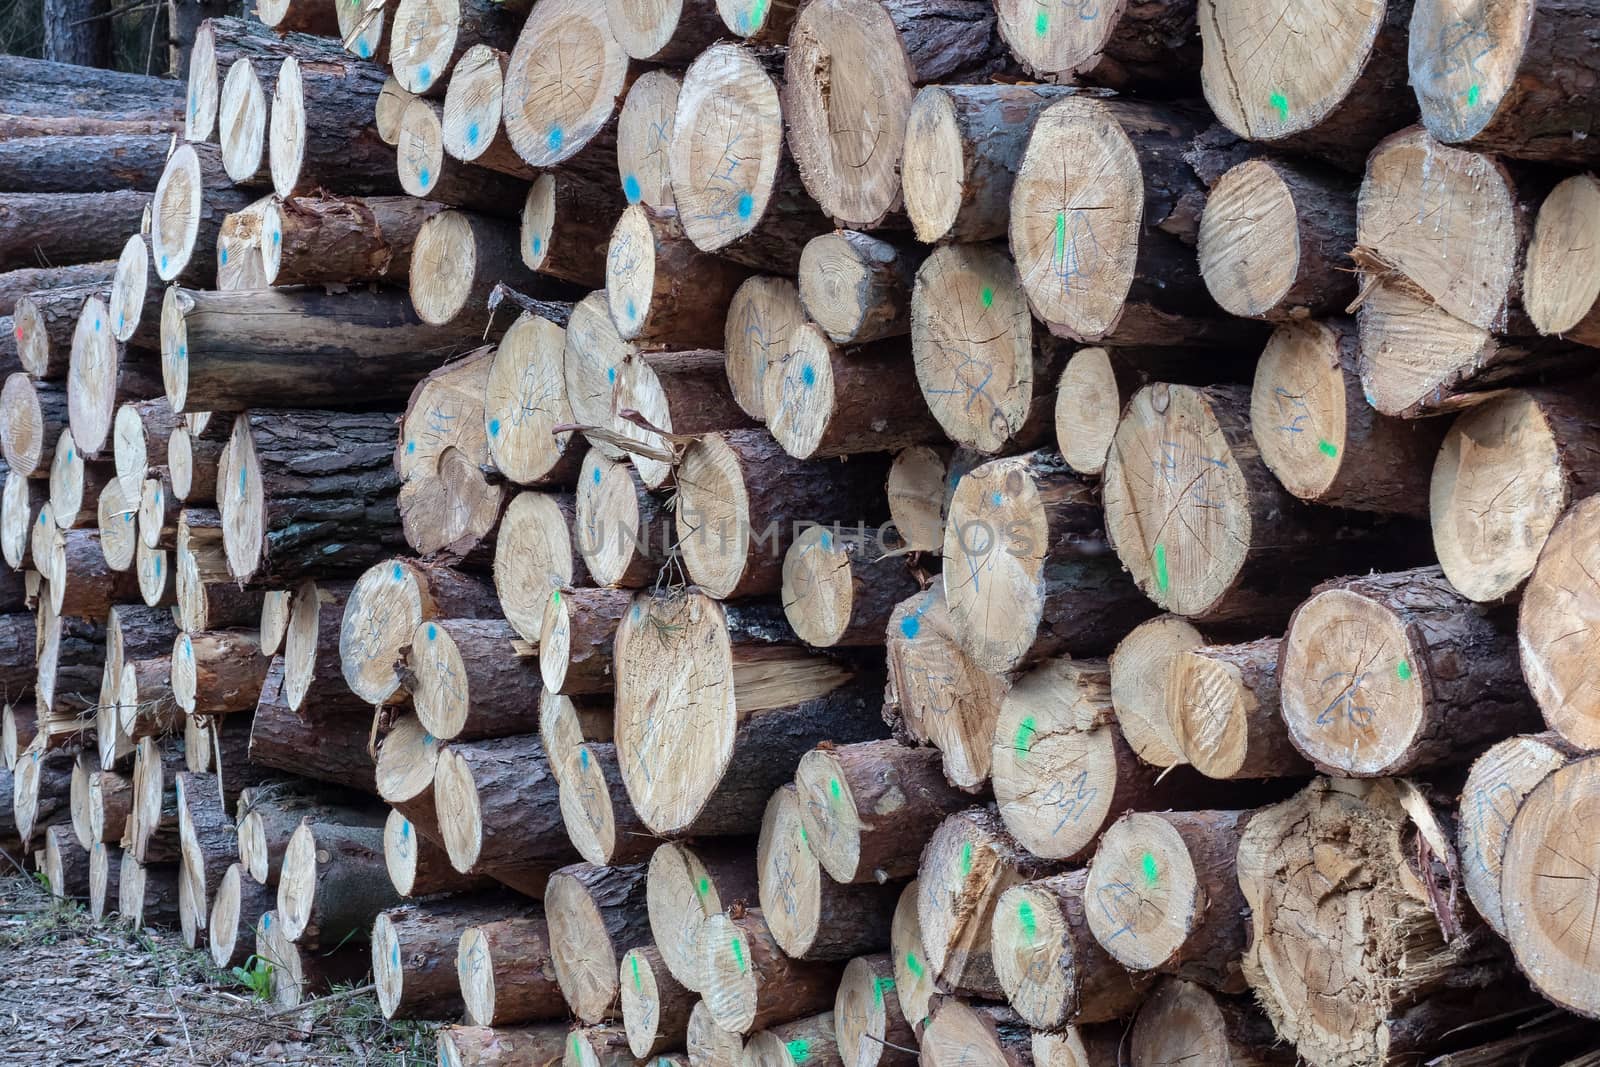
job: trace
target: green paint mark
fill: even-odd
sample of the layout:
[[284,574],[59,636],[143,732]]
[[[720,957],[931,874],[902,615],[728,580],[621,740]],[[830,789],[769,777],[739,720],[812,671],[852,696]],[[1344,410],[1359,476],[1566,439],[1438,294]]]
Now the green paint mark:
[[743,943],[739,938],[735,937],[731,941],[732,950],[741,973],[745,972],[748,968],[746,963]]
[[1147,851],[1142,855],[1142,864],[1144,877],[1148,886],[1153,887],[1157,884],[1159,874],[1156,860],[1152,853]]
[[793,1061],[798,1064],[803,1063],[810,1057],[809,1043],[801,1038],[786,1042],[786,1050]]
[[985,286],[981,292],[981,299],[985,308],[991,308],[993,304],[995,294],[992,286]]
[[831,793],[834,800],[840,799],[842,792],[840,783],[837,778],[832,778],[830,785]]
[[571,1045],[573,1056],[581,1059],[581,1052],[580,1041],[577,1036],[573,1036],[571,1040]]
[[921,979],[924,975],[924,969],[921,963],[915,954],[908,952],[906,956],[906,965],[916,979]]
[[559,590],[555,590],[553,593],[553,602],[559,606],[561,599],[561,594]]
[[703,877],[699,880],[697,888],[699,895],[703,897],[708,893],[710,887],[708,878]]
[[1468,106],[1474,108],[1478,105],[1481,94],[1481,89],[1479,85],[1475,84],[1469,88],[1467,95],[1467,102]]
[[1036,922],[1031,904],[1025,900],[1018,904],[1018,914],[1021,925],[1025,943],[1030,945],[1035,941],[1037,933]]
[[757,0],[752,6],[749,17],[752,30],[760,28],[763,24],[767,11],[769,0]]
[[1049,16],[1048,12],[1044,10],[1040,10],[1036,16],[1034,29],[1037,36],[1043,37],[1047,34],[1049,27]]
[[808,843],[809,839],[806,829],[802,826],[800,831],[802,837],[802,841]]
[[632,968],[633,979],[637,990],[642,990],[642,985],[639,968],[638,957],[636,954],[630,954],[630,960]]
[[1066,221],[1064,212],[1058,212],[1055,222],[1055,262],[1060,263],[1065,261],[1066,237]]
[[1164,593],[1168,591],[1170,582],[1165,544],[1159,543],[1155,546],[1153,555],[1155,572],[1155,579],[1159,590]]
[[1321,439],[1318,444],[1318,448],[1322,453],[1331,458],[1337,458],[1339,453],[1338,447],[1331,442],[1325,439]]
[[1412,676],[1412,668],[1407,660],[1403,659],[1397,663],[1396,672],[1400,680],[1405,681],[1409,681]]
[[963,844],[961,856],[961,872],[963,877],[969,875],[972,869],[973,861],[973,848],[971,842],[967,842]]
[[1287,122],[1289,117],[1289,106],[1286,96],[1281,92],[1274,92],[1271,96],[1269,101],[1272,107],[1278,111],[1280,116],[1280,121]]
[[895,984],[893,978],[883,977],[874,979],[874,999],[877,1006],[881,1007],[884,1002],[884,994],[886,990],[893,989]]
[[1014,738],[1014,750],[1019,757],[1027,755],[1031,741],[1036,731],[1035,717],[1029,716],[1024,718],[1019,725]]

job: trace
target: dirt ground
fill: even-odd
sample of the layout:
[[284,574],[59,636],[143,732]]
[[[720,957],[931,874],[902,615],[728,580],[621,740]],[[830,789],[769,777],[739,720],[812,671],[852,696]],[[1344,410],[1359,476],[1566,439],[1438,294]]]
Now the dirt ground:
[[372,992],[341,991],[314,1007],[308,1019],[276,1014],[237,979],[216,969],[205,954],[187,949],[178,931],[136,932],[112,920],[97,925],[80,904],[55,900],[35,878],[18,873],[4,854],[0,857],[0,985],[0,1065],[125,1067],[285,1063],[366,1067],[414,1067],[435,1063],[433,1025],[384,1021]]

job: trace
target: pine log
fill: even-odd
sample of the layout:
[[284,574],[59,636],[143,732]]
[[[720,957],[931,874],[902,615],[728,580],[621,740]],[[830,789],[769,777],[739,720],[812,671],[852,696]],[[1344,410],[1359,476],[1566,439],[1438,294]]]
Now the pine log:
[[948,245],[936,250],[919,268],[912,300],[912,348],[918,383],[925,401],[947,435],[958,444],[990,455],[1038,444],[1048,433],[1051,408],[1047,383],[1055,381],[1066,351],[1047,335],[1037,337],[1015,266],[999,247],[988,245]]
[[[104,297],[108,289],[103,281],[32,292],[19,299],[13,313],[13,332],[16,339],[18,359],[22,368],[41,383],[67,378],[73,339],[85,303],[92,297]],[[64,414],[65,399],[63,395],[62,404]]]
[[66,389],[61,385],[45,382],[35,382],[28,374],[18,371],[7,376],[0,398],[0,410],[6,415],[0,437],[9,477],[24,478],[46,478],[53,460],[55,444],[68,424]]
[[1207,102],[1225,127],[1239,136],[1287,151],[1327,158],[1351,170],[1358,169],[1368,150],[1381,138],[1416,115],[1416,101],[1408,90],[1405,49],[1412,4],[1402,0],[1372,4],[1353,14],[1321,9],[1296,22],[1257,19],[1256,9],[1245,0],[1203,0],[1198,17],[1203,54],[1201,80]]
[[1210,189],[1199,225],[1197,247],[1201,274],[1214,300],[1231,314],[1280,322],[1340,312],[1356,294],[1356,285],[1346,260],[1356,241],[1355,192],[1348,178],[1310,166],[1267,159],[1251,159],[1228,170]]
[[[859,229],[877,228],[899,204],[899,171],[909,112],[918,86],[936,82],[976,82],[1009,65],[1006,47],[997,34],[992,6],[982,3],[953,2],[933,11],[914,3],[831,0],[800,12],[790,32],[783,91],[783,110],[792,132],[790,140],[806,189],[823,210],[841,225]],[[875,101],[868,114],[850,102]]]
[[802,757],[794,778],[802,800],[800,811],[808,847],[832,880],[839,883],[884,883],[916,874],[923,842],[946,816],[970,803],[970,797],[946,783],[937,750],[904,747],[889,739],[818,748]]
[[1107,464],[1104,486],[1107,535],[1140,589],[1163,608],[1196,620],[1263,623],[1280,617],[1302,597],[1317,577],[1370,566],[1388,553],[1408,554],[1403,538],[1380,527],[1347,527],[1333,534],[1288,495],[1266,467],[1248,430],[1247,397],[1242,386],[1215,386],[1202,389],[1158,383],[1137,392],[1119,426]]
[[255,787],[242,796],[238,806],[237,831],[239,858],[247,874],[257,884],[278,885],[285,848],[303,820],[318,824],[358,827],[385,826],[383,814],[375,811],[367,799],[351,792],[302,782],[285,781]]
[[[706,923],[710,918],[736,906],[752,905],[758,899],[759,884],[752,843],[747,840],[717,841],[709,838],[692,847],[671,841],[658,847],[650,861],[647,877],[646,902],[653,942],[673,977],[691,991],[703,993],[707,987]],[[689,1030],[692,1036],[696,1028],[692,1019]]]
[[180,91],[176,83],[164,78],[7,55],[0,63],[0,85],[4,85],[3,112],[19,116],[46,116],[85,113],[110,117],[160,119],[176,118],[180,109]]
[[752,423],[738,406],[727,383],[723,353],[704,349],[674,352],[630,352],[621,363],[611,400],[614,415],[612,426],[624,440],[617,442],[628,454],[645,486],[655,489],[664,488],[675,477],[674,464],[663,457],[679,455],[683,436],[744,428]]
[[[43,509],[48,508],[48,485],[41,479],[32,479],[7,467],[4,490],[0,497],[0,553],[14,575],[20,576],[24,570],[32,568],[31,539]],[[6,410],[4,398],[0,395],[0,411]],[[0,441],[7,440],[7,435],[0,430]],[[5,599],[8,603],[14,598],[8,594]],[[130,531],[128,541],[133,541]],[[47,517],[46,523],[54,521]]]
[[577,756],[578,748],[587,741],[609,742],[613,739],[612,710],[609,702],[576,701],[545,688],[540,694],[538,714],[538,734],[558,783],[566,765]]
[[164,398],[125,403],[117,409],[113,423],[113,459],[116,473],[124,494],[130,499],[136,498],[152,466],[163,467],[167,465],[166,449],[172,434],[181,422]]
[[1590,749],[1600,735],[1600,709],[1587,687],[1587,650],[1593,630],[1593,582],[1586,574],[1593,551],[1591,539],[1600,502],[1590,497],[1573,506],[1551,531],[1521,599],[1518,630],[1521,665],[1524,676],[1548,726],[1579,748]]
[[37,842],[42,848],[44,832],[51,826],[60,825],[71,826],[71,780],[74,758],[60,749],[46,750],[42,738],[36,737],[19,755],[17,765],[11,775],[12,795],[10,808],[15,827],[15,835],[25,848]]
[[178,607],[178,620],[183,629],[194,631],[250,627],[260,621],[263,593],[260,589],[239,588],[228,571],[220,512],[215,510],[188,507],[180,515],[172,568]]
[[[47,266],[21,266],[0,270],[0,315],[9,317],[14,315],[16,304],[21,298],[35,292],[95,284],[104,285],[115,276],[115,260],[90,261],[93,257],[72,256],[76,264],[53,267]],[[0,197],[0,220],[4,220],[8,198]],[[15,349],[7,349],[7,358],[16,359]],[[12,341],[0,340],[0,344],[14,343],[14,331],[7,329],[12,335]],[[76,211],[69,216],[75,220],[81,217]],[[27,256],[28,262],[35,262],[31,253]],[[110,254],[118,246],[114,246],[105,253]],[[106,194],[98,194],[98,200]]]
[[685,1043],[693,1062],[709,1067],[740,1067],[744,1062],[745,1041],[743,1036],[724,1029],[716,1023],[705,1000],[700,998],[693,1006],[687,1028]]
[[[161,334],[166,395],[175,411],[209,410],[222,412],[267,407],[318,407],[392,410],[431,369],[480,343],[482,320],[431,327],[418,318],[403,295],[386,289],[335,293],[299,288],[213,293],[184,289],[169,289],[163,311]],[[308,357],[327,372],[311,376],[304,372]]]
[[1119,4],[1108,9],[1069,6],[1057,12],[1018,0],[1004,0],[997,4],[998,31],[1025,68],[1043,78],[1065,82],[1079,81],[1121,89],[1157,85],[1188,87],[1194,81],[1201,59],[1194,10],[1185,3]]
[[[53,454],[49,478],[52,519],[63,530],[86,525],[98,519],[98,498],[107,483],[116,480],[113,466],[108,459],[89,459],[78,446],[69,428],[59,438]],[[134,501],[140,500],[140,491],[135,490]]]
[[691,1012],[698,999],[669,973],[655,945],[645,944],[629,949],[623,957],[620,968],[621,1010],[629,1048],[635,1056],[647,1059],[684,1045]]
[[455,962],[458,983],[468,1023],[501,1028],[514,1024],[563,1018],[567,1013],[552,961],[549,930],[543,917],[530,915],[501,917],[471,925],[460,934]]
[[553,872],[545,898],[551,960],[562,995],[577,1018],[592,1025],[617,1017],[619,1010],[621,957],[630,949],[650,942],[646,902],[646,866],[600,867],[584,862]]
[[123,844],[137,861],[146,865],[175,862],[180,854],[176,785],[176,776],[186,768],[182,749],[170,741],[147,738],[139,742],[133,766],[133,800]]
[[1525,799],[1545,777],[1579,755],[1581,751],[1554,732],[1514,736],[1492,746],[1473,762],[1463,785],[1456,824],[1456,846],[1461,855],[1461,879],[1477,913],[1502,937],[1508,936],[1502,893],[1505,851],[1513,819]]
[[115,603],[131,603],[139,586],[136,576],[129,573],[112,571],[106,563],[97,531],[73,529],[60,532],[51,551],[40,556],[38,540],[34,542],[35,559],[49,559],[47,599],[53,611],[60,615],[100,619]]
[[[395,133],[397,153],[397,181],[402,191],[415,198],[424,198],[486,215],[509,216],[524,191],[523,179],[536,173],[524,168],[516,177],[477,166],[460,166],[446,159],[446,137],[445,117],[439,105],[431,100],[415,97],[407,103],[399,117]],[[520,164],[520,160],[511,152],[509,157]]]
[[642,431],[618,419],[614,396],[618,379],[627,361],[638,352],[637,346],[622,339],[610,317],[605,293],[597,291],[590,293],[573,306],[567,326],[563,359],[566,391],[574,422],[585,432],[591,446],[614,460],[628,457],[619,439],[630,429],[642,440]]
[[[1455,861],[1437,815],[1410,783],[1393,781],[1358,782],[1318,779],[1293,798],[1256,812],[1240,840],[1237,861],[1238,882],[1250,911],[1252,934],[1243,962],[1245,975],[1278,1035],[1310,1062],[1344,1067],[1397,1064],[1427,1048],[1456,1026],[1516,1008],[1525,998],[1508,979],[1504,945],[1484,926],[1464,926],[1440,880]],[[1367,874],[1329,897],[1325,871],[1358,869]],[[1325,990],[1341,989],[1340,1012],[1320,1013],[1309,1007]],[[1375,920],[1387,935],[1372,942],[1353,932]]]
[[529,1062],[552,1063],[562,1056],[568,1043],[568,1027],[564,1023],[527,1027],[450,1026],[440,1029],[438,1036],[438,1054],[441,1067],[512,1067]]
[[769,434],[756,430],[737,430],[699,437],[688,447],[678,474],[677,531],[684,564],[691,579],[712,596],[731,598],[778,591],[782,581],[782,554],[793,541],[795,524],[800,521],[816,523],[875,521],[879,516],[886,461],[863,457],[845,467],[819,461],[800,461],[781,452]]
[[888,953],[874,953],[851,960],[846,965],[833,1006],[834,1043],[844,1067],[909,1067],[918,1058],[912,1051],[917,1041],[914,1030],[905,1017],[895,984],[893,955]]
[[877,541],[855,539],[837,529],[817,526],[806,529],[789,547],[784,560],[781,597],[788,620],[801,640],[815,647],[883,644],[889,618],[901,600],[917,591],[917,581],[902,558],[890,552],[890,545]]
[[461,332],[479,327],[488,322],[487,296],[497,283],[508,282],[522,288],[538,285],[531,272],[523,269],[519,253],[505,227],[482,216],[447,210],[431,217],[420,228],[414,246],[410,275],[410,289],[413,307],[424,322],[437,326],[452,324]]
[[303,62],[291,55],[280,66],[273,91],[268,146],[273,190],[283,199],[321,187],[348,194],[391,195],[401,193],[395,172],[395,153],[378,136],[370,121],[386,76],[383,66],[347,56]]
[[443,104],[442,137],[444,151],[453,158],[520,179],[528,180],[538,176],[516,153],[503,129],[502,121],[504,71],[510,57],[500,49],[482,43],[473,45],[461,54],[449,81]]
[[407,714],[398,718],[391,729],[379,739],[376,758],[376,785],[379,796],[418,827],[429,828],[436,844],[442,844],[444,835],[439,827],[433,789],[441,743],[421,726],[414,715]]
[[707,920],[703,936],[705,988],[701,993],[717,1025],[734,1033],[749,1035],[779,1023],[788,1022],[830,1008],[841,970],[837,964],[794,960],[785,955],[773,935],[761,910],[751,908],[713,916]]
[[137,540],[135,547],[134,572],[136,576],[141,599],[149,606],[169,606],[176,603],[176,591],[167,550],[150,548]]
[[147,398],[159,392],[160,364],[153,349],[128,347],[112,338],[109,311],[103,298],[94,295],[84,303],[71,344],[67,381],[68,416],[75,440],[85,456],[98,459],[107,448],[117,407],[128,401]]
[[746,414],[759,421],[764,421],[764,381],[766,370],[788,350],[788,340],[793,330],[807,319],[795,283],[785,278],[758,275],[747,280],[735,293],[727,311],[724,342],[729,383],[736,401]]
[[1199,984],[1171,977],[1158,985],[1149,995],[1133,1022],[1128,1045],[1133,1064],[1165,1064],[1193,1057],[1207,1063],[1229,1064],[1288,1065],[1297,1061],[1292,1049],[1285,1047],[1260,1009],[1245,999],[1221,996]]
[[953,1067],[962,1062],[962,1056],[998,1067],[1027,1067],[1031,1050],[1031,1032],[1016,1011],[1005,1005],[963,1000],[953,995],[940,995],[935,999],[923,1036],[929,1067]]
[[187,887],[180,904],[180,919],[187,941],[199,941],[195,932],[206,928],[213,899],[227,870],[238,853],[233,820],[226,813],[217,778],[210,774],[186,772],[176,776],[176,797],[179,819],[180,877]]
[[454,868],[464,874],[548,870],[571,854],[571,847],[563,831],[557,785],[536,735],[529,734],[450,745],[439,753],[434,782],[434,795],[441,834]]
[[916,909],[926,969],[940,988],[998,998],[1002,992],[992,934],[1000,898],[1010,887],[1050,873],[1054,865],[1029,853],[1008,832],[992,809],[979,807],[950,815],[930,837],[918,871]]
[[627,796],[614,743],[583,742],[567,755],[560,781],[560,802],[567,835],[573,846],[586,861],[598,865],[612,865],[639,862],[650,856],[660,842],[639,819]]
[[1588,174],[1571,176],[1558,184],[1541,203],[1527,252],[1522,283],[1523,308],[1541,335],[1557,335],[1591,347],[1600,346],[1600,287],[1594,280],[1599,277],[1595,245],[1590,236],[1600,224],[1600,179]]
[[219,149],[209,144],[183,143],[168,158],[152,203],[149,233],[150,258],[158,278],[163,281],[181,280],[190,285],[204,286],[209,278],[214,279],[218,237],[226,215],[246,209],[253,197],[244,190],[234,188],[224,170]]
[[1119,344],[1233,347],[1247,334],[1236,322],[1218,318],[1202,280],[1193,245],[1205,189],[1181,153],[1200,131],[1200,121],[1192,111],[1141,103],[1073,96],[1055,101],[1038,116],[1012,192],[1009,242],[1031,308],[1053,334],[1081,341]]
[[1108,895],[1090,884],[1092,872],[1080,870],[1010,887],[995,905],[992,930],[994,970],[1011,1006],[1028,1023],[1040,1029],[1059,1029],[1062,1025],[1102,1022],[1122,1017],[1137,1007],[1148,981],[1132,975],[1092,937],[1092,915],[1105,908]]
[[225,17],[206,19],[196,31],[189,61],[187,103],[184,114],[184,139],[188,141],[211,141],[217,132],[221,78],[242,59],[249,59],[264,70],[269,68],[275,73],[278,61],[289,55],[319,58],[338,54],[337,42],[307,33],[275,31],[254,18]]
[[454,1018],[463,1008],[462,984],[457,976],[457,945],[468,932],[486,922],[493,922],[517,907],[500,897],[466,897],[397,906],[381,912],[374,921],[371,942],[371,960],[378,1001],[385,1018]]
[[531,643],[538,642],[547,602],[558,589],[591,584],[577,546],[577,531],[574,526],[575,505],[571,494],[526,491],[514,497],[503,515],[495,543],[494,588],[500,599],[499,611],[523,639]]
[[854,885],[838,883],[825,876],[809,842],[809,832],[801,817],[805,803],[792,782],[775,791],[766,805],[758,843],[759,901],[774,940],[787,955],[799,960],[842,961],[861,954],[886,948],[899,887],[871,882]]
[[399,811],[391,809],[384,825],[384,856],[391,883],[402,897],[415,898],[486,888],[498,884],[488,877],[463,875],[452,868],[446,849],[435,840],[440,836],[437,825],[420,828]]
[[545,686],[564,695],[591,695],[611,692],[613,685],[613,665],[612,646],[617,627],[629,608],[633,594],[627,590],[569,589],[553,591],[545,611],[539,642],[539,667]]
[[307,951],[281,935],[281,926],[274,912],[266,912],[257,925],[255,955],[270,964],[271,987],[270,1002],[279,1010],[292,1009],[341,985],[352,985],[366,974],[370,964],[370,955],[360,945],[350,945],[334,951]]
[[766,1028],[749,1036],[743,1060],[754,1067],[798,1067],[803,1064],[819,1067],[843,1067],[835,1036],[835,1018],[833,1012],[824,1012]]
[[1118,645],[1110,660],[1110,694],[1118,725],[1125,740],[1142,761],[1163,768],[1188,760],[1179,742],[1172,715],[1172,662],[1181,654],[1205,645],[1205,637],[1190,623],[1176,615],[1161,615],[1136,627]]
[[1247,920],[1234,869],[1234,854],[1250,814],[1232,810],[1127,814],[1105,831],[1090,868],[1083,894],[1095,905],[1086,910],[1088,926],[1098,944],[1119,963],[1135,973],[1152,971],[1177,975],[1224,993],[1243,993],[1246,988],[1239,961],[1248,936]]
[[1054,450],[1042,450],[1018,457],[995,460],[971,470],[959,483],[950,504],[943,554],[948,575],[945,593],[958,638],[973,663],[987,671],[1006,672],[1020,669],[1056,654],[1091,655],[1108,653],[1128,631],[1154,612],[1113,557],[1105,535],[1106,518],[1092,485],[1067,469]]
[[156,189],[166,164],[170,135],[159,133],[115,133],[106,135],[9,137],[0,142],[0,173],[6,193],[86,193],[130,189],[148,192]]
[[45,860],[41,873],[45,876],[52,896],[62,900],[83,901],[88,899],[90,886],[88,851],[76,841],[70,825],[60,824],[48,827],[44,832]]
[[120,895],[120,879],[122,867],[123,850],[115,844],[97,842],[89,851],[89,915],[97,921],[104,921],[116,913]]
[[1172,735],[1182,759],[1210,778],[1223,779],[1291,777],[1310,773],[1310,768],[1292,744],[1279,707],[1279,638],[1265,638],[1242,644],[1201,646],[1170,655],[1167,713]]
[[718,347],[725,337],[725,313],[734,294],[751,272],[720,257],[701,252],[685,234],[675,213],[656,213],[639,203],[626,208],[612,232],[606,255],[605,288],[610,313],[621,337],[640,344],[709,349]]
[[443,209],[442,205],[409,197],[344,197],[323,194],[276,201],[267,208],[262,218],[264,281],[268,286],[380,280],[394,281],[408,277],[413,246],[422,223]]
[[575,526],[580,554],[593,582],[602,587],[641,588],[652,584],[671,552],[672,523],[666,503],[646,490],[634,465],[609,459],[595,448],[584,453],[575,491]]
[[1452,587],[1437,568],[1420,569],[1327,583],[1295,612],[1283,643],[1280,664],[1282,711],[1292,741],[1319,769],[1334,768],[1343,776],[1375,777],[1470,760],[1486,742],[1535,725],[1538,719],[1517,665],[1513,635],[1491,613],[1473,604]]
[[1595,451],[1600,450],[1600,440],[1589,416],[1588,391],[1569,388],[1509,390],[1459,416],[1447,432],[1433,469],[1430,506],[1435,551],[1452,586],[1471,599],[1486,602],[1512,596],[1530,575],[1551,529],[1570,504],[1596,491]]
[[719,44],[705,50],[684,75],[668,155],[675,205],[684,231],[700,250],[715,253],[757,270],[794,275],[806,241],[832,228],[814,201],[799,187],[795,166],[784,136],[785,109],[780,99],[780,88],[759,54],[741,45]]
[[344,683],[338,644],[340,627],[351,589],[350,583],[335,581],[316,581],[307,579],[294,590],[283,644],[284,680],[283,699],[289,707],[311,718],[327,718],[365,705]]
[[1250,425],[1263,461],[1289,492],[1308,502],[1382,513],[1422,516],[1426,497],[1423,479],[1437,453],[1445,428],[1441,420],[1397,420],[1376,412],[1366,401],[1359,378],[1359,341],[1349,320],[1332,320],[1281,325],[1272,335],[1258,362],[1251,398]]
[[406,406],[394,452],[394,465],[402,481],[397,502],[407,543],[422,556],[480,569],[489,562],[495,540],[494,531],[509,498],[501,485],[484,474],[490,463],[484,401],[493,353],[487,346],[434,371],[417,384]]
[[[167,443],[168,472],[172,480],[174,494],[189,505],[211,505],[215,503],[217,471],[220,458],[226,447],[226,441],[195,434],[185,427],[174,430]],[[223,419],[217,419],[218,429],[227,426]]]
[[250,763],[365,792],[380,792],[380,779],[369,744],[372,717],[365,710],[347,704],[320,715],[302,716],[289,707],[284,697],[284,671],[281,658],[274,657],[262,685],[261,696],[249,725],[248,756]]
[[[907,117],[902,175],[905,207],[918,240],[931,243],[947,241],[976,242],[1005,238],[1013,185],[1037,116],[1049,103],[1076,91],[1068,86],[981,84],[977,85],[930,85],[919,91]],[[1005,10],[1018,4],[1000,3],[1002,33],[1009,20]],[[1177,5],[1156,5],[1163,11]]]
[[[95,262],[116,257],[129,230],[138,228],[149,195],[132,189],[92,193],[0,193],[0,272],[0,291],[8,297],[0,302],[0,309],[26,293],[60,287],[49,283],[46,273],[57,276],[67,284],[103,283],[105,279]],[[62,266],[29,270],[44,263]]]
[[888,684],[884,698],[884,717],[903,744],[931,744],[942,752],[944,773],[950,784],[969,792],[981,792],[990,774],[994,726],[1010,681],[979,668],[962,649],[945,597],[945,584],[941,579],[924,592],[899,603],[890,619],[886,641]]
[[784,628],[772,609],[728,608],[695,591],[656,597],[640,594],[618,631],[615,648],[617,736],[623,774],[636,810],[647,826],[660,835],[748,833],[756,828],[755,805],[791,776],[803,753],[824,737],[842,744],[881,735],[877,700],[867,701],[867,688],[878,680],[783,641]]
[[921,254],[865,233],[846,229],[812,238],[803,251],[799,267],[799,285],[802,303],[811,319],[839,344],[858,344],[910,333],[910,301],[916,270],[923,258]]
[[572,431],[554,432],[555,427],[574,422],[567,395],[564,371],[565,329],[561,322],[526,311],[506,331],[493,354],[483,398],[483,420],[488,430],[488,451],[495,467],[508,480],[520,485],[538,487],[567,483],[584,452],[582,439],[575,440]]
[[260,653],[258,634],[248,629],[179,634],[172,651],[172,688],[174,700],[190,715],[219,715],[253,710],[260,699],[271,659]]
[[1505,10],[1459,10],[1435,0],[1419,0],[1410,21],[1409,79],[1429,132],[1440,140],[1518,158],[1583,165],[1596,159],[1595,147],[1585,139],[1593,130],[1595,57],[1586,45],[1594,11],[1591,3],[1518,3]]
[[530,269],[586,288],[603,285],[610,232],[624,201],[612,184],[579,172],[557,169],[543,173],[528,189],[521,210],[519,245],[522,264]]
[[209,951],[214,965],[225,969],[246,964],[253,953],[253,933],[262,915],[271,910],[275,901],[275,891],[246,876],[242,864],[234,863],[227,868],[217,888],[206,926]]
[[407,669],[415,680],[411,685],[414,712],[427,732],[442,741],[467,741],[527,734],[535,729],[540,690],[539,666],[516,651],[516,631],[499,619],[440,619],[420,623],[408,644]]
[[1006,698],[993,732],[993,783],[1000,814],[1010,834],[1037,857],[1053,860],[1071,860],[1085,856],[1105,826],[1125,809],[1158,810],[1176,803],[1193,806],[1218,793],[1237,797],[1237,789],[1205,788],[1206,779],[1181,768],[1163,772],[1137,758],[1114,721],[1109,672],[1103,660],[1051,660],[1019,679]]
[[[517,153],[532,167],[549,168],[575,158],[594,163],[614,153],[614,121],[616,109],[636,68],[611,31],[603,6],[582,0],[561,0],[536,6],[521,30],[505,71],[503,118],[506,132]],[[578,83],[570,76],[575,64],[586,72]],[[561,55],[562,62],[550,63],[551,56]]]
[[222,149],[222,162],[229,177],[237,186],[266,187],[271,185],[267,140],[269,131],[270,105],[281,63],[277,57],[241,55],[228,68],[219,92],[217,109],[218,141]]
[[368,938],[374,916],[399,901],[388,879],[382,856],[383,830],[379,827],[316,823],[304,818],[285,848],[278,888],[277,913],[282,924],[282,936],[306,949],[335,947],[352,940],[359,942]]
[[617,146],[618,168],[625,199],[631,204],[640,204],[656,212],[675,211],[668,158],[681,84],[680,75],[668,70],[652,70],[641,75],[629,89],[619,114],[617,125]]
[[517,36],[519,17],[526,14],[531,4],[523,0],[507,4],[476,0],[450,5],[403,0],[393,13],[393,24],[402,31],[391,36],[388,63],[403,88],[412,93],[440,94],[457,62],[470,47],[481,42],[502,49],[510,48]]

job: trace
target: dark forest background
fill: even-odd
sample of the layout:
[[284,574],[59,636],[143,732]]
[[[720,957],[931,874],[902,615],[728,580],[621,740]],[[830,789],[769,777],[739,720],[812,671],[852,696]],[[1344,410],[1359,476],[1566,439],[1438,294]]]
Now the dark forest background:
[[205,18],[242,13],[245,0],[0,0],[0,54],[50,59],[130,72],[183,75],[194,31]]

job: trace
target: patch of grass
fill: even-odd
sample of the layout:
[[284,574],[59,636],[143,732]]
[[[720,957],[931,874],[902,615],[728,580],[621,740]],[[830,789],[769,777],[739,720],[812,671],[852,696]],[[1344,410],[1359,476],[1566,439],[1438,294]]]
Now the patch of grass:
[[[364,995],[312,1002],[311,1007],[317,1030],[331,1032],[331,1036],[350,1050],[358,1058],[348,1061],[370,1067],[413,1067],[434,1062],[437,1024],[408,1020],[389,1020],[384,1018],[375,996],[370,992]],[[353,986],[337,986],[329,997],[336,997]]]

